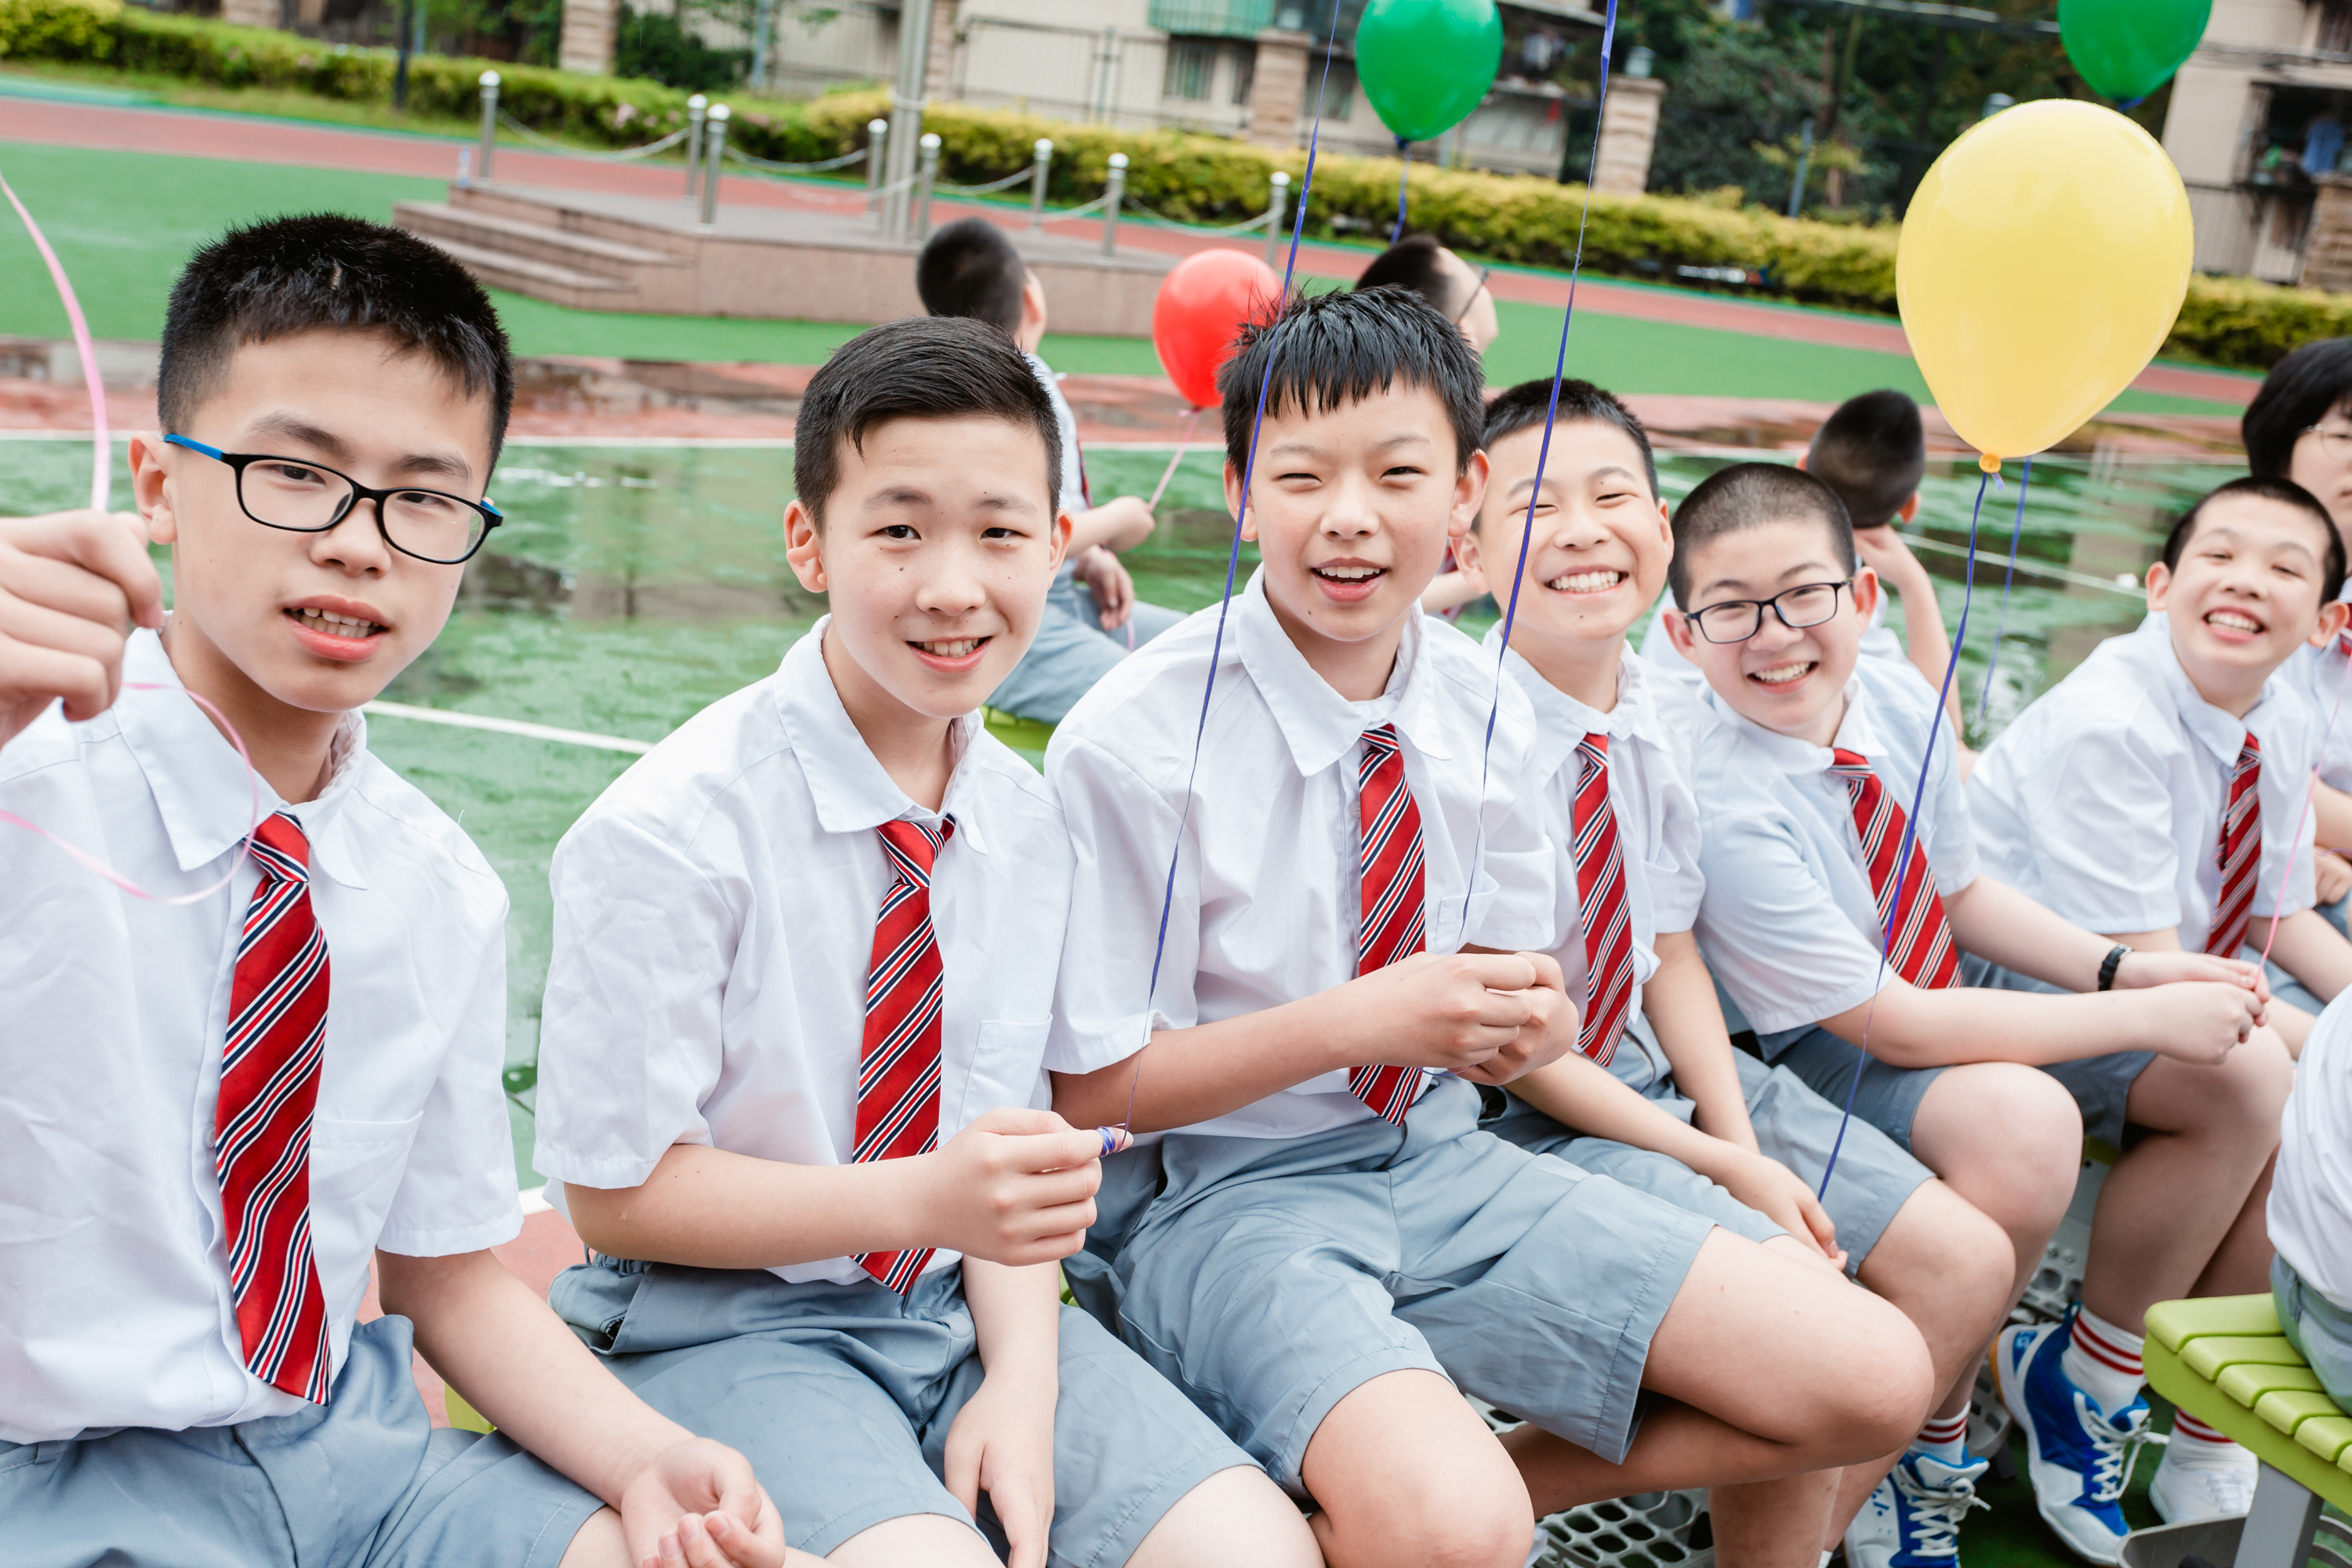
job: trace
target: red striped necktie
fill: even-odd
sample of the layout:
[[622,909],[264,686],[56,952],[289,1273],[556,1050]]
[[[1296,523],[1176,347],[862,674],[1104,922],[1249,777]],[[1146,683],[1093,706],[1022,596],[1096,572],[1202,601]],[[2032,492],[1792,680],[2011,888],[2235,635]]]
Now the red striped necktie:
[[1906,817],[1862,754],[1837,747],[1831,772],[1841,778],[1848,789],[1863,860],[1874,889],[1875,910],[1889,966],[1906,982],[1920,988],[1946,988],[1958,983],[1958,954],[1922,847],[1914,837],[1899,879],[1895,873],[1906,830]]
[[[1360,767],[1360,976],[1424,950],[1424,859],[1419,813],[1407,783],[1394,725],[1382,725],[1364,732]],[[1384,1121],[1402,1127],[1424,1082],[1423,1069],[1396,1065],[1366,1065],[1349,1069],[1349,1089]]]
[[220,1182],[232,1295],[247,1365],[255,1376],[287,1393],[323,1405],[330,1398],[331,1349],[323,1296],[310,1247],[309,1150],[331,992],[329,955],[313,913],[308,868],[309,842],[296,818],[281,810],[257,826],[248,847],[261,872],[244,921],[234,966],[229,1016],[215,1116],[215,1168]]
[[1609,1065],[1628,1021],[1634,984],[1634,962],[1623,855],[1611,800],[1607,734],[1594,731],[1578,743],[1579,782],[1571,816],[1578,911],[1587,963],[1586,1004],[1578,1047],[1595,1063]]
[[[902,820],[885,823],[878,829],[885,858],[894,874],[877,919],[866,990],[853,1158],[857,1163],[924,1154],[938,1142],[941,1046],[942,969],[930,917],[929,889],[935,857],[954,828],[951,818],[937,826]],[[869,1275],[890,1289],[904,1294],[916,1284],[935,1248],[862,1253],[856,1259]]]
[[2217,848],[2220,886],[2213,921],[2204,952],[2227,957],[2234,956],[2244,943],[2253,903],[2262,837],[2259,784],[2261,763],[2259,741],[2247,731],[2231,775]]

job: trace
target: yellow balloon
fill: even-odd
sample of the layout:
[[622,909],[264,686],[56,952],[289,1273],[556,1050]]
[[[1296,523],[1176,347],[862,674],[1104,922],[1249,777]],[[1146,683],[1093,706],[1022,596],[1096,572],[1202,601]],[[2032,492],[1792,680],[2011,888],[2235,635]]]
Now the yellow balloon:
[[1906,216],[1897,252],[1897,300],[1908,343],[1938,407],[1955,431],[1996,467],[2001,458],[2031,456],[2055,444],[2105,408],[2149,363],[2173,326],[2190,274],[2193,243],[2189,202],[2179,174],[2155,139],[2119,112],[2085,102],[2055,99],[2020,105],[1978,123],[1946,150],[1923,179]]

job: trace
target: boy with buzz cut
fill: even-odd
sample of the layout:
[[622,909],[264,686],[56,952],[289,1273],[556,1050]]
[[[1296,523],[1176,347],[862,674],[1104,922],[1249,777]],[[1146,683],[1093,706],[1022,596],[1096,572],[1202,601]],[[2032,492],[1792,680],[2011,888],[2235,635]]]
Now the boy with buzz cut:
[[985,217],[972,216],[944,226],[928,239],[917,259],[918,292],[932,316],[971,318],[995,326],[1014,342],[1052,401],[1058,426],[1061,507],[1073,520],[1070,543],[1030,648],[989,698],[990,705],[1036,721],[1055,723],[1112,664],[1183,618],[1181,613],[1137,600],[1132,578],[1117,553],[1139,546],[1154,530],[1155,521],[1145,499],[1129,494],[1093,506],[1087,486],[1075,418],[1055,374],[1038,353],[1049,323],[1045,290],[1004,232]]
[[1055,1260],[1078,1246],[1114,1130],[1075,1130],[1045,1110],[1048,1016],[1074,866],[1066,832],[1040,777],[982,727],[979,703],[1029,645],[1066,542],[1054,407],[1017,350],[993,329],[962,319],[910,319],[861,333],[813,377],[800,407],[787,557],[832,611],[789,650],[778,672],[694,717],[608,788],[558,846],[551,874],[558,916],[544,1016],[538,1157],[597,1258],[558,1278],[556,1307],[650,1404],[741,1447],[773,1487],[791,1543],[839,1563],[1012,1565],[1307,1568],[1315,1547],[1296,1510],[1207,1419],[1089,1318],[1058,1305]]
[[[2136,632],[2110,639],[2011,723],[1987,753],[1969,793],[1986,865],[2061,915],[2125,950],[2270,958],[2322,999],[2352,980],[2352,945],[2312,909],[2311,826],[2303,798],[2317,759],[2318,722],[2281,671],[2300,650],[2331,644],[2345,626],[2343,543],[2323,507],[2287,479],[2248,477],[2219,487],[2181,517],[2147,575],[2150,618]],[[2092,1134],[2122,1148],[2126,1125],[2169,1134],[2135,1140],[2102,1190],[2081,1306],[2068,1331],[2011,1331],[1995,1359],[2005,1396],[2044,1458],[2034,1480],[2048,1510],[2077,1394],[2113,1425],[2142,1423],[2141,1312],[2155,1300],[2262,1290],[2271,1256],[2263,1213],[2292,1068],[2265,1035],[2219,1070],[2130,1057],[2082,1064],[2099,1075],[2078,1087]],[[2252,1455],[2186,1413],[2177,1416],[2150,1497],[2168,1521],[2245,1513],[2259,1465]],[[2282,998],[2267,1011],[2291,1049],[2302,1047],[2313,1017]]]
[[[170,295],[157,400],[166,434],[131,439],[138,521],[90,512],[0,521],[0,809],[44,830],[0,834],[0,1510],[11,1565],[631,1568],[650,1562],[775,1566],[787,1561],[780,1521],[741,1458],[654,1413],[609,1376],[491,1252],[522,1223],[499,1072],[506,1041],[504,889],[461,829],[369,752],[359,710],[434,641],[451,610],[466,562],[500,519],[485,496],[512,402],[508,345],[488,298],[446,254],[402,232],[343,217],[313,216],[236,229],[194,254]],[[412,1375],[412,1343],[499,1432],[431,1431]],[[63,846],[101,859],[155,900],[125,897]],[[143,546],[148,538],[171,549],[172,610]],[[357,1323],[373,1256],[385,1317]]]
[[[1527,697],[1462,635],[1423,616],[1417,598],[1478,510],[1486,475],[1476,361],[1450,321],[1402,289],[1376,289],[1292,300],[1276,321],[1247,327],[1222,375],[1229,503],[1264,560],[1223,624],[1205,611],[1116,669],[1059,727],[1046,764],[1081,866],[1054,1016],[1055,1107],[1078,1123],[1122,1121],[1157,1143],[1106,1163],[1109,1205],[1087,1256],[1109,1274],[1090,1287],[1131,1342],[1301,1499],[1329,1563],[1520,1567],[1537,1517],[1577,1500],[1684,1484],[1734,1488],[1863,1459],[1898,1446],[1927,1406],[1929,1363],[1917,1335],[1892,1307],[1680,1208],[1477,1131],[1478,1091],[1574,1050],[1579,1017],[1557,966],[1553,854],[1525,783],[1536,742]],[[1791,1527],[1716,1536],[1727,1562],[1815,1568],[1819,1507]],[[1528,1419],[1497,1443],[1460,1391]]]
[[[2136,1321],[2147,1301],[2187,1292],[2203,1261],[2176,1278],[2168,1262],[2218,1241],[2224,1225],[2198,1240],[2183,1212],[2210,1209],[2213,1192],[2233,1215],[2273,1145],[2286,1058],[2262,1022],[2263,997],[2254,966],[2224,955],[2121,949],[1990,876],[1979,875],[1968,808],[1935,702],[1912,671],[1858,658],[1858,641],[1879,591],[1874,574],[1857,563],[1843,504],[1818,479],[1779,464],[1746,463],[1722,469],[1692,491],[1675,514],[1673,638],[1706,676],[1708,722],[1696,739],[1704,893],[1696,932],[1710,968],[1757,1032],[1763,1055],[1887,1134],[2010,1234],[2021,1294],[2074,1190],[2084,1130],[2120,1146],[2125,1115],[2150,1133],[2121,1159],[2103,1193],[2084,1293],[2103,1311]],[[2071,1406],[2065,1431],[2044,1424],[2034,1460],[2042,1514],[2074,1550],[2095,1562],[2116,1562],[2124,1529],[2119,1505],[2126,1458],[2146,1418],[2144,1404],[2125,1411]],[[2084,995],[2032,994],[1997,985],[1991,965]]]
[[1943,1399],[1905,1454],[1847,1469],[1827,1510],[1826,1545],[1843,1536],[1850,1568],[1949,1568],[1985,1463],[1966,1451],[1968,1404],[1981,1351],[2006,1311],[2014,1260],[2007,1236],[1884,1133],[1861,1123],[1847,1129],[1824,1205],[1814,1194],[1840,1131],[1841,1111],[1790,1073],[1733,1048],[1691,931],[1704,892],[1691,737],[1704,723],[1682,685],[1627,649],[1626,635],[1662,590],[1674,545],[1645,430],[1611,394],[1580,380],[1561,383],[1538,486],[1553,384],[1538,379],[1508,389],[1486,407],[1485,446],[1492,471],[1485,505],[1457,552],[1507,588],[1526,551],[1507,653],[1498,626],[1486,640],[1534,706],[1540,738],[1537,771],[1566,930],[1554,953],[1583,1013],[1578,1052],[1515,1080],[1505,1106],[1484,1123],[1500,1137],[1654,1194],[1768,1245],[1832,1259],[1912,1319],[1931,1351]]

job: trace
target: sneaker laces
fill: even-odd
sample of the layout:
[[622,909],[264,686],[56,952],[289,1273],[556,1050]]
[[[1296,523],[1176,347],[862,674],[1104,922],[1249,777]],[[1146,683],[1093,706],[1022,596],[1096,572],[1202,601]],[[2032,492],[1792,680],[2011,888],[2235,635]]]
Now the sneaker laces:
[[2088,1477],[2087,1501],[2098,1508],[2116,1504],[2126,1489],[2138,1453],[2152,1438],[2147,1427],[2149,1411],[2144,1404],[2136,1404],[2122,1425],[2106,1419],[2082,1392],[2076,1389],[2073,1394],[2076,1419],[2095,1447],[2095,1457]]
[[1912,1518],[1915,1532],[1914,1555],[1958,1560],[1958,1532],[1971,1509],[1990,1510],[1991,1505],[1976,1494],[1974,1476],[1959,1473],[1940,1489],[1925,1484],[1907,1462],[1898,1464],[1890,1475]]

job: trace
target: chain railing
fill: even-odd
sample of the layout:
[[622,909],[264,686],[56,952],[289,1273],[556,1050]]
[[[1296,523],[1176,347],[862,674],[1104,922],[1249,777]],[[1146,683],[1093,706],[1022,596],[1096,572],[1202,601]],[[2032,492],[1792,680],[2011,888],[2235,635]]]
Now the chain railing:
[[791,162],[769,160],[747,153],[730,144],[724,150],[728,157],[750,166],[782,173],[803,174],[823,173],[847,167],[863,162],[869,156],[869,149],[860,148],[834,158],[810,162]]
[[539,147],[556,154],[597,162],[622,163],[635,161],[664,152],[688,140],[691,128],[684,127],[655,142],[633,148],[605,152],[590,151],[571,146],[538,132],[502,110],[498,110],[497,120],[500,125]]

